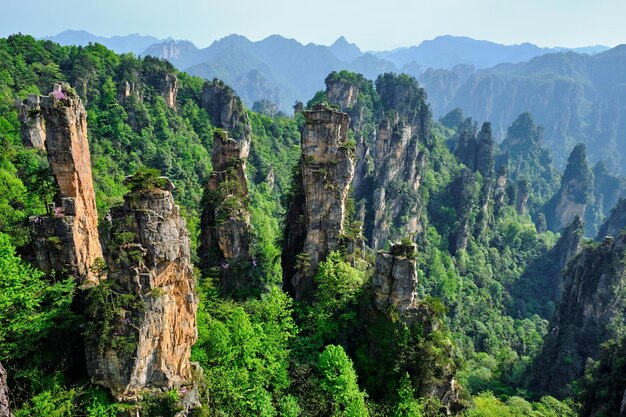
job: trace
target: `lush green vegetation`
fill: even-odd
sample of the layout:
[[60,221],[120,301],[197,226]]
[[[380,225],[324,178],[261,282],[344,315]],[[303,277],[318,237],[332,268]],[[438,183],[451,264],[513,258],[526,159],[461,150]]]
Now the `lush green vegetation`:
[[[528,384],[531,363],[541,349],[557,300],[543,289],[553,285],[550,252],[560,236],[545,230],[545,209],[559,188],[559,179],[548,152],[541,145],[542,132],[525,113],[509,128],[506,139],[497,150],[487,124],[479,134],[475,123],[456,110],[437,123],[432,121],[424,90],[408,75],[385,74],[373,82],[345,71],[329,75],[327,81],[358,84],[358,98],[348,113],[363,116],[358,130],[350,132],[351,146],[375,147],[375,130],[383,117],[396,116],[418,128],[418,148],[425,161],[418,193],[400,177],[390,183],[387,192],[407,208],[398,219],[417,213],[422,231],[406,239],[415,241],[418,276],[419,318],[407,321],[396,311],[381,312],[373,308],[371,285],[375,252],[368,248],[351,253],[343,246],[320,263],[311,300],[296,302],[282,290],[281,250],[283,221],[288,203],[296,196],[300,152],[299,133],[304,117],[268,116],[247,110],[252,129],[252,144],[247,166],[248,202],[253,230],[252,256],[262,289],[238,300],[222,297],[212,274],[199,277],[198,340],[191,357],[203,367],[203,407],[197,416],[441,416],[440,399],[426,395],[427,387],[442,386],[455,374],[460,384],[459,395],[466,416],[574,416],[579,402],[618,401],[613,387],[623,382],[624,340],[609,341],[597,361],[588,363],[579,398],[561,400],[535,394]],[[98,210],[101,217],[127,193],[168,186],[161,174],[170,178],[196,248],[205,185],[212,169],[210,159],[214,129],[202,104],[203,80],[177,71],[166,61],[115,54],[101,46],[65,47],[19,35],[0,40],[0,362],[7,368],[15,416],[110,417],[134,405],[116,404],[105,391],[88,383],[84,365],[84,341],[93,333],[104,334],[101,348],[132,350],[125,335],[115,335],[110,324],[119,309],[140,309],[132,298],[117,295],[115,282],[98,286],[83,304],[77,301],[75,283],[61,274],[48,277],[33,268],[28,216],[42,214],[56,194],[45,154],[23,147],[14,96],[49,92],[54,82],[68,81],[82,98],[88,113],[89,139]],[[585,202],[598,201],[593,195],[618,190],[623,182],[598,166],[595,189],[583,149],[577,148],[566,176],[584,176],[576,197]],[[350,199],[345,240],[358,238],[363,224],[355,213],[363,207],[366,235],[372,232],[371,207],[367,191]],[[172,416],[179,408],[180,392],[172,391],[144,398],[140,405],[147,416]],[[459,141],[472,135],[487,150],[471,163],[454,152]],[[169,75],[177,77],[179,89],[175,106],[167,105],[162,80]],[[496,172],[506,166],[508,178],[500,199],[496,201]],[[371,187],[374,159],[367,159],[366,191]],[[108,242],[115,249],[129,237],[120,232]],[[528,193],[527,211],[518,207],[518,194]],[[327,102],[326,92],[319,92],[307,105]],[[119,262],[140,253],[119,252]],[[466,233],[466,243],[458,245],[461,231]],[[398,236],[405,225],[394,224]]]

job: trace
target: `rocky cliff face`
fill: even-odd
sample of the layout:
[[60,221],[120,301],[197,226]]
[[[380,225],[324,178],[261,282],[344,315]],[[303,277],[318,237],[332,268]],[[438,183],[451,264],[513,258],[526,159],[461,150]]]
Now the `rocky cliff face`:
[[604,224],[600,228],[596,240],[601,241],[607,236],[617,237],[621,234],[623,230],[626,226],[626,199],[620,199],[615,207],[611,210],[611,214]]
[[[415,245],[410,243],[399,243],[391,246],[390,252],[379,251],[376,258],[375,270],[372,282],[375,306],[379,313],[387,315],[392,308],[397,312],[402,323],[410,327],[414,325],[420,326],[423,330],[422,336],[428,340],[435,332],[441,331],[442,324],[427,304],[423,303],[417,299],[416,291],[418,282],[417,273]],[[421,368],[418,375],[413,376],[419,381],[418,394],[422,397],[434,397],[441,400],[445,414],[450,415],[458,413],[462,407],[460,396],[460,388],[455,378],[455,371],[453,363],[445,364],[438,362],[414,364],[410,367],[415,371],[414,367]],[[451,349],[450,345],[438,346],[443,349]]]
[[417,271],[415,257],[415,246],[412,244],[393,244],[390,251],[391,252],[379,251],[376,258],[375,273],[372,282],[373,289],[375,297],[375,304],[378,309],[384,312],[392,305],[401,313],[410,308],[415,306],[417,283]]
[[582,242],[584,235],[584,230],[583,223],[580,217],[577,217],[563,230],[560,238],[552,249],[549,255],[553,261],[556,267],[552,272],[552,282],[550,287],[554,289],[553,300],[560,300],[563,293],[563,281],[561,272],[568,264],[568,263],[578,255],[582,249]]
[[[108,239],[106,263],[108,270],[107,281],[92,291],[89,309],[96,329],[90,332],[87,345],[88,371],[92,382],[109,388],[118,401],[134,401],[144,390],[177,388],[191,383],[192,371],[189,360],[192,346],[197,339],[196,321],[197,299],[189,246],[189,235],[171,193],[172,184],[164,179],[163,188],[137,190],[125,196],[124,205],[112,209],[110,213],[110,235]],[[100,303],[97,295],[106,296],[106,302]],[[109,313],[110,303],[115,305],[115,311]]]
[[423,91],[411,77],[386,74],[377,80],[376,87],[385,115],[379,124],[376,139],[376,147],[374,159],[375,168],[373,189],[374,223],[372,232],[369,240],[374,248],[382,246],[389,240],[397,240],[408,236],[412,237],[422,229],[419,217],[421,208],[418,192],[425,163],[424,154],[418,150],[420,141],[425,141],[430,133],[431,114]]
[[565,227],[574,220],[576,216],[584,218],[587,205],[591,202],[593,194],[593,174],[588,166],[585,147],[584,145],[577,145],[571,153],[564,173],[561,180],[561,186],[558,192],[548,204],[546,210],[547,214],[548,228],[553,231],[559,231]]
[[249,154],[251,139],[251,125],[241,101],[230,87],[217,80],[205,84],[202,98],[204,107],[207,111],[213,124],[221,129],[215,132],[212,154],[213,173],[210,175],[206,191],[201,224],[201,241],[199,252],[202,268],[220,268],[221,272],[223,290],[228,293],[246,288],[250,283],[250,247],[252,238],[248,205],[248,192],[246,174],[246,160]]
[[45,152],[45,140],[46,132],[44,119],[41,113],[40,101],[40,97],[35,95],[29,95],[23,102],[16,98],[16,105],[18,110],[18,114],[21,125],[21,134],[23,142],[25,146],[34,148]]
[[7,379],[6,372],[0,363],[0,417],[13,417],[10,410],[9,403],[9,394],[6,381]]
[[202,259],[201,263],[204,268],[216,267],[221,269],[223,291],[230,293],[235,290],[245,289],[249,281],[246,270],[250,262],[251,228],[248,207],[248,191],[245,172],[245,162],[247,154],[247,145],[242,149],[237,141],[229,137],[225,129],[215,132],[212,157],[213,171],[209,178],[207,186],[201,224],[201,244],[199,252]]
[[174,109],[176,108],[176,101],[179,88],[178,79],[171,65],[168,69],[158,68],[150,68],[149,63],[153,58],[149,57],[145,59],[148,64],[144,63],[143,79],[147,85],[155,89],[163,98],[169,108]]
[[571,393],[571,382],[582,375],[587,358],[597,358],[600,346],[604,341],[615,337],[614,330],[624,326],[626,318],[623,313],[626,309],[626,263],[626,236],[622,235],[614,238],[606,238],[601,244],[584,248],[581,253],[570,262],[563,276],[563,293],[555,318],[551,324],[551,331],[544,344],[543,350],[538,360],[535,375],[537,390],[561,396]]
[[328,102],[339,105],[342,110],[350,108],[356,104],[359,92],[359,87],[358,83],[346,82],[343,80],[326,78],[326,91]]
[[230,137],[240,144],[241,154],[244,159],[248,157],[251,139],[251,125],[240,98],[235,93],[233,89],[217,79],[212,79],[214,81],[205,83],[202,94],[202,103],[204,108],[207,112],[214,126],[228,131]]
[[456,213],[459,224],[458,228],[455,233],[450,236],[449,247],[450,252],[454,253],[466,248],[473,229],[472,219],[475,218],[479,200],[479,186],[476,178],[476,174],[472,172],[467,168],[462,168],[457,176],[452,182],[448,188],[448,190],[453,199]]
[[87,133],[86,112],[80,99],[67,84],[57,85],[52,93],[39,99],[42,118],[45,122],[46,130],[45,146],[50,167],[58,188],[52,216],[48,217],[37,216],[30,219],[34,232],[35,255],[40,268],[45,271],[58,270],[65,270],[81,281],[97,283],[97,277],[89,270],[95,261],[103,257],[98,232],[98,219],[93,184]]
[[[419,212],[418,191],[425,162],[424,154],[418,151],[419,134],[415,131],[415,127],[405,121],[398,113],[391,117],[387,117],[379,126],[376,144],[376,166],[374,179],[375,187],[373,198],[374,214],[374,226],[371,243],[374,248],[382,246],[390,239],[397,239],[408,236],[413,236],[422,229],[419,220]],[[402,236],[398,235],[398,227],[403,227]],[[399,219],[403,216],[408,220],[403,222]]]
[[[296,207],[292,201],[288,218],[295,218],[298,212],[302,212],[305,232],[302,247],[302,252],[296,255],[295,272],[290,276],[291,270],[284,271],[285,287],[298,299],[305,297],[313,288],[313,277],[317,271],[318,264],[332,251],[339,248],[341,236],[344,231],[344,224],[347,198],[354,171],[354,150],[350,146],[347,135],[349,123],[349,115],[319,105],[310,110],[303,112],[306,122],[302,134],[302,157],[301,164],[303,207]],[[301,228],[301,224],[286,224],[287,237],[296,229]],[[289,249],[284,253],[289,253],[293,250]]]

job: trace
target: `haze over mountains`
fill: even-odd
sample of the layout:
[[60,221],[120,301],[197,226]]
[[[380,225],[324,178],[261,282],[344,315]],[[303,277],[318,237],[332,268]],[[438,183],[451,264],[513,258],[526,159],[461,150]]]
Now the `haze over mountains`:
[[[374,78],[381,73],[390,71],[407,73],[418,77],[429,68],[452,69],[458,65],[467,65],[477,69],[489,68],[498,64],[523,62],[545,53],[562,51],[566,48],[542,48],[529,43],[518,45],[505,45],[465,37],[443,36],[421,42],[418,46],[398,48],[390,51],[366,52],[341,36],[330,46],[311,44],[304,45],[295,40],[274,35],[259,41],[251,41],[241,35],[231,35],[215,41],[210,46],[200,49],[187,40],[162,39],[139,35],[117,36],[110,38],[96,36],[84,31],[68,31],[44,38],[63,44],[85,45],[91,42],[99,42],[118,53],[131,52],[140,55],[151,55],[169,60],[178,68],[209,79],[216,77],[233,86],[250,107],[255,101],[264,99],[274,101],[282,111],[290,112],[295,100],[306,100],[322,88],[325,76],[331,71],[345,69],[361,73],[368,78]],[[597,53],[609,48],[601,46],[574,49],[578,52]]]
[[491,121],[496,138],[502,138],[506,129],[522,112],[529,111],[544,128],[546,145],[550,148],[558,166],[562,167],[569,152],[576,143],[582,142],[588,144],[591,161],[607,160],[611,166],[621,172],[626,172],[626,157],[621,151],[626,142],[626,93],[626,46],[610,49],[601,45],[575,49],[557,48],[542,48],[532,44],[505,45],[463,37],[441,36],[414,46],[379,52],[365,52],[342,36],[331,45],[302,44],[295,40],[274,35],[259,41],[252,41],[241,35],[231,35],[215,41],[207,48],[198,48],[191,41],[169,39],[161,40],[149,36],[133,35],[108,38],[98,37],[83,31],[66,31],[48,39],[64,44],[85,44],[96,41],[118,52],[132,52],[141,56],[150,55],[166,59],[180,69],[207,79],[218,78],[231,85],[250,108],[257,101],[268,100],[276,104],[279,110],[291,113],[294,102],[307,100],[323,87],[325,78],[330,72],[344,69],[363,74],[366,78],[373,79],[384,72],[403,72],[414,76],[425,87],[434,116],[438,118],[457,107],[479,122]]

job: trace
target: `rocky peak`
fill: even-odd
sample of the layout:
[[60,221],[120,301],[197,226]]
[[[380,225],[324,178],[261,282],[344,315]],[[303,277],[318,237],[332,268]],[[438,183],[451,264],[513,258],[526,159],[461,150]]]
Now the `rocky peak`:
[[248,191],[245,170],[245,165],[248,148],[241,149],[242,143],[230,138],[225,130],[215,130],[212,157],[213,171],[210,176],[205,194],[205,200],[201,223],[201,242],[199,252],[203,269],[216,267],[221,269],[223,291],[228,293],[245,288],[249,283],[249,273],[251,236],[250,215],[248,209]]
[[612,209],[609,217],[606,221],[600,228],[595,241],[601,241],[607,236],[611,236],[616,238],[620,236],[626,226],[626,199],[621,198],[618,202],[616,206]]
[[178,80],[175,69],[169,62],[148,56],[144,59],[143,66],[143,78],[146,84],[151,87],[162,96],[169,108],[174,109],[176,108],[176,101],[179,88]]
[[453,196],[456,214],[459,221],[459,225],[456,234],[451,235],[449,245],[449,250],[453,253],[466,248],[470,237],[472,233],[472,226],[471,221],[475,214],[475,210],[478,205],[479,199],[479,189],[476,174],[467,168],[462,168],[457,177],[453,180],[448,188],[449,193]]
[[241,100],[236,94],[233,89],[217,79],[214,79],[210,82],[206,82],[203,89],[202,96],[202,105],[207,112],[212,123],[215,127],[227,130],[230,137],[238,142],[245,159],[249,152],[251,137],[251,127],[249,119]]
[[[302,111],[306,122],[303,129],[301,142],[302,152],[301,166],[302,186],[301,190],[303,198],[298,201],[304,204],[299,207],[292,202],[287,217],[298,223],[299,215],[293,213],[301,213],[303,220],[300,224],[287,224],[285,233],[288,237],[294,230],[302,230],[302,252],[296,254],[295,259],[284,259],[293,251],[293,247],[287,247],[283,255],[284,275],[284,285],[296,298],[301,299],[307,296],[313,288],[313,279],[320,261],[324,260],[329,253],[339,248],[341,237],[343,233],[347,199],[354,171],[354,150],[348,139],[349,116],[319,104],[310,110]],[[301,243],[287,237],[295,247],[299,247]]]
[[[86,350],[88,371],[92,382],[109,388],[119,401],[135,401],[144,390],[177,388],[191,384],[192,370],[190,362],[191,347],[197,339],[196,320],[197,300],[190,250],[190,241],[186,226],[171,193],[172,184],[164,177],[156,179],[156,184],[145,185],[130,177],[127,181],[132,191],[125,196],[123,205],[111,209],[108,219],[110,233],[106,254],[107,280],[92,290],[102,297],[110,292],[105,303],[98,303],[98,296],[92,293],[89,307],[96,330],[90,331]],[[117,306],[117,311],[112,316],[106,312],[110,302]]]
[[378,309],[384,312],[391,306],[394,306],[399,312],[403,312],[410,308],[415,306],[417,283],[417,270],[415,258],[415,245],[411,243],[396,243],[391,246],[390,252],[380,251],[376,255],[375,273],[372,282],[373,289],[375,297],[375,304]]
[[95,261],[103,257],[98,232],[98,220],[87,136],[86,112],[80,99],[68,84],[57,84],[50,95],[39,97],[41,116],[45,122],[47,156],[58,190],[52,210],[54,214],[50,217],[38,216],[30,218],[35,236],[34,242],[36,258],[41,269],[48,272],[54,269],[60,271],[65,269],[79,279],[97,283],[97,277],[89,270]]
[[1,363],[0,364],[0,417],[13,417],[13,416],[10,410],[9,401],[9,394],[7,384],[7,377],[6,372]]
[[474,172],[480,172],[484,179],[488,179],[492,177],[495,163],[495,143],[492,137],[491,123],[485,122],[478,133],[476,126],[471,119],[467,119],[461,131],[455,153],[460,162],[465,165]]
[[563,292],[563,281],[561,275],[561,271],[567,266],[569,262],[579,254],[582,249],[582,242],[584,235],[584,231],[583,222],[581,218],[577,216],[562,232],[561,236],[550,252],[550,258],[556,263],[559,272],[554,275],[553,280],[552,287],[555,291],[553,299],[560,300]]
[[[374,211],[374,225],[371,238],[372,246],[376,248],[383,246],[389,239],[398,239],[408,236],[413,236],[422,229],[419,220],[419,209],[418,192],[421,181],[421,176],[426,162],[424,153],[418,151],[419,133],[398,113],[393,113],[383,119],[378,128],[378,134],[376,138],[376,164],[375,168],[373,201]],[[391,228],[402,228],[404,235],[400,236],[392,235]],[[402,198],[410,196],[415,198]]]
[[573,150],[569,157],[566,168],[561,180],[561,186],[558,192],[548,204],[546,212],[550,214],[547,218],[549,230],[558,231],[564,228],[577,216],[584,218],[585,212],[588,204],[592,201],[593,195],[593,174],[587,163],[586,147],[580,143]]
[[30,95],[23,101],[19,100],[19,98],[16,98],[16,105],[18,110],[18,114],[21,125],[21,134],[23,142],[25,146],[34,148],[45,152],[45,138],[46,132],[45,125],[45,121],[41,113],[40,100],[40,96],[36,95]]
[[326,78],[326,95],[329,103],[336,104],[344,111],[354,106],[357,102],[359,91],[359,86],[358,79],[354,80],[345,79],[338,77],[332,77],[332,74]]
[[543,349],[538,359],[535,375],[537,390],[561,397],[571,393],[571,384],[573,380],[582,376],[587,358],[597,359],[602,343],[617,337],[616,330],[625,326],[626,295],[622,289],[626,286],[626,235],[613,238],[608,237],[600,244],[587,246],[574,258],[570,261],[563,275],[563,292],[555,317],[551,323],[551,330],[545,341]]

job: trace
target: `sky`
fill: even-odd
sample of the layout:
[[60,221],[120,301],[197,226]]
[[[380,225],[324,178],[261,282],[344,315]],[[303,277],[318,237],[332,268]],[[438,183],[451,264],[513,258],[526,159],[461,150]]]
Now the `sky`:
[[81,29],[100,36],[124,35],[132,33],[191,40],[199,47],[206,47],[216,40],[233,33],[243,35],[252,40],[259,40],[273,34],[295,39],[303,43],[330,44],[341,35],[365,50],[382,50],[418,44],[422,41],[446,34],[464,36],[507,44],[529,42],[542,46],[578,47],[601,44],[611,47],[626,42],[626,0],[341,0],[134,0],[0,0],[0,37],[19,32],[39,37],[55,34],[67,29]]

